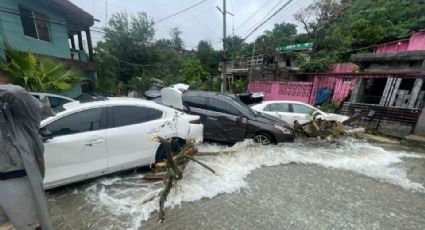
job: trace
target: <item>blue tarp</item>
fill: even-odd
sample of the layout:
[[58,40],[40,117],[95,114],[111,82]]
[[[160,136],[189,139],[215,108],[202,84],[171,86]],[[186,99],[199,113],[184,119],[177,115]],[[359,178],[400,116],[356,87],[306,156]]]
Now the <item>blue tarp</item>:
[[318,92],[316,96],[315,103],[315,105],[321,105],[328,100],[331,95],[332,95],[332,91],[330,89],[326,88],[321,88]]

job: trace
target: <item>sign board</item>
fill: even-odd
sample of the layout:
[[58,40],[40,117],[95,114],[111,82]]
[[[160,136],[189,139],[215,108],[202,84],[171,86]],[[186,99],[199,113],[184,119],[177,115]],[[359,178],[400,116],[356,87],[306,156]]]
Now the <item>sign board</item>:
[[303,43],[299,44],[296,44],[284,46],[276,48],[276,51],[283,51],[300,50],[311,50],[313,47],[313,43]]

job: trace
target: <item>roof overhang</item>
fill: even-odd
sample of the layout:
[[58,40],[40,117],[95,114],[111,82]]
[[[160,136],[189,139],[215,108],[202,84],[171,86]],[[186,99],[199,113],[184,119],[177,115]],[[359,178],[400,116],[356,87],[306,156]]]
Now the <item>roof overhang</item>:
[[47,7],[52,8],[59,13],[64,16],[68,25],[68,29],[70,32],[77,31],[87,30],[89,28],[94,25],[94,18],[93,16],[67,0],[38,0]]
[[355,54],[351,55],[351,57],[352,61],[356,63],[373,62],[378,62],[399,61],[418,61],[425,60],[425,50],[416,50],[414,51],[407,51],[392,53],[365,53]]

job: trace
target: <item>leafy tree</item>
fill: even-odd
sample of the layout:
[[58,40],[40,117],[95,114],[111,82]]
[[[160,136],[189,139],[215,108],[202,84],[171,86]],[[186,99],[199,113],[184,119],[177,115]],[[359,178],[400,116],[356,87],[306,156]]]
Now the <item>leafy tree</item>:
[[213,73],[217,73],[218,71],[219,63],[221,59],[221,53],[215,50],[212,46],[210,42],[204,40],[200,40],[198,44],[196,54],[200,61],[205,71],[211,74]]
[[181,36],[182,32],[177,28],[172,28],[170,32],[171,40],[171,47],[178,51],[182,51],[183,49],[183,45],[184,45],[182,40],[180,36]]
[[227,50],[227,54],[228,58],[234,58],[240,55],[244,45],[245,45],[244,40],[238,36],[237,36],[233,35],[235,36],[230,36],[226,38],[225,42]]
[[50,58],[41,58],[36,56],[30,52],[26,53],[21,53],[6,45],[6,55],[10,61],[0,60],[0,68],[12,77],[12,82],[22,86],[28,90],[37,92],[64,91],[70,89],[75,84],[81,81],[82,75],[80,72],[73,69],[66,68],[63,64]]
[[100,65],[99,80],[97,84],[102,91],[115,91],[119,81],[125,85],[129,84],[130,80],[136,77],[141,76],[156,77],[168,83],[174,83],[179,80],[178,74],[184,58],[183,49],[183,42],[181,38],[181,33],[176,27],[170,31],[171,39],[161,39],[154,43],[155,27],[153,20],[145,13],[138,13],[134,15],[130,15],[126,13],[117,13],[112,15],[106,28],[104,40],[98,43],[96,49],[96,53],[97,61]]
[[194,55],[192,55],[187,58],[186,59],[182,66],[180,70],[180,74],[182,75],[184,82],[192,87],[199,89],[203,89],[205,87],[204,83],[206,79],[206,72],[202,66],[201,61]]
[[[274,53],[276,49],[281,46],[286,45],[293,44],[297,34],[296,25],[289,23],[284,22],[279,24],[275,24],[272,30],[266,30],[263,35],[259,36],[255,41],[255,53]],[[253,43],[247,51],[244,55],[251,55],[253,48]]]

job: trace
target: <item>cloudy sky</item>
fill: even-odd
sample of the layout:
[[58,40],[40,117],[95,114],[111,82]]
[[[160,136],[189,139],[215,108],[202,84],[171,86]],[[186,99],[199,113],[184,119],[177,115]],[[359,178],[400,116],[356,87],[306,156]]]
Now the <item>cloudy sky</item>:
[[[222,7],[223,0],[206,0],[206,1],[183,13],[169,19],[156,24],[156,39],[163,38],[168,38],[172,28],[177,27],[182,31],[182,38],[187,49],[195,48],[200,40],[207,40],[211,42],[215,48],[220,49],[221,45],[222,31],[222,15],[215,6]],[[100,21],[95,24],[94,29],[104,27],[106,18],[115,12],[124,11],[128,13],[146,12],[155,22],[197,3],[202,0],[70,0],[75,4],[86,11],[91,14]],[[244,37],[276,10],[289,1],[287,0],[227,0],[227,11],[232,13],[235,16],[227,15],[227,30],[228,35],[236,35]],[[247,39],[248,42],[252,41],[264,31],[272,29],[274,24],[284,22],[296,23],[293,18],[293,14],[309,5],[314,0],[293,0],[280,12]],[[94,40],[102,39],[102,33],[92,32]],[[302,31],[302,27],[298,27],[298,31]]]

